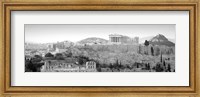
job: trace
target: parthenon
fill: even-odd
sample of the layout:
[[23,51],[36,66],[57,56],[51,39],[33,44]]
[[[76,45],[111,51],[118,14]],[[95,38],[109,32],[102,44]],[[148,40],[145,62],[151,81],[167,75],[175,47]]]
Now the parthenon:
[[109,42],[112,44],[138,44],[139,42],[139,37],[130,38],[130,37],[122,35],[116,34],[110,34],[109,37]]

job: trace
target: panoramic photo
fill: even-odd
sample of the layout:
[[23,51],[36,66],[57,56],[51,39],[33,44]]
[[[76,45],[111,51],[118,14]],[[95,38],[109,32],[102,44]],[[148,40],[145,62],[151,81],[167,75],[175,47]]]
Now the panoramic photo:
[[25,40],[24,47],[25,65],[25,72],[175,72],[175,45],[176,29],[176,25],[172,24],[25,24]]

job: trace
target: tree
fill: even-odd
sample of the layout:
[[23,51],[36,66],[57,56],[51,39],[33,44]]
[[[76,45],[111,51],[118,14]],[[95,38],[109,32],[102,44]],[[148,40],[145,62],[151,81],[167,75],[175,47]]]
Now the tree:
[[42,61],[42,57],[38,55],[34,55],[33,59],[32,57],[32,62],[36,63]]
[[77,59],[78,59],[78,63],[81,65],[85,64],[87,61],[93,61],[91,60],[87,57],[83,56],[78,56]]
[[140,55],[142,52],[142,50],[140,49],[142,49],[141,46],[142,45],[139,45],[138,52]]
[[37,55],[36,55],[32,58],[30,59],[32,60],[25,60],[25,71],[28,72],[40,72],[40,68],[45,64],[41,62],[42,58],[41,56]]
[[154,50],[152,46],[151,48],[151,53],[153,57],[154,55]]
[[136,67],[139,68],[139,64],[137,62]]
[[46,54],[45,57],[54,57],[54,55],[49,52],[49,53]]
[[162,51],[161,53],[160,61],[162,64]]
[[147,46],[149,46],[149,41],[145,40],[145,41],[144,45]]
[[148,70],[150,70],[150,67],[151,69],[149,62],[148,64]]
[[119,66],[118,58],[115,63],[115,66]]
[[[29,60],[25,60],[25,72],[33,72],[33,68],[34,70],[32,62]],[[36,72],[36,69],[35,70]]]
[[167,71],[170,72],[171,72],[171,65],[169,63],[168,66]]
[[160,66],[162,65],[158,63],[155,68],[156,72],[163,72],[164,69]]
[[110,63],[109,68],[112,69],[113,69],[114,66]]
[[166,64],[164,60],[163,63],[164,67],[166,67]]
[[38,55],[34,55],[35,59],[36,58],[42,59],[42,56]]
[[63,53],[56,53],[55,55],[55,59],[60,60],[64,60],[64,58],[62,54]]
[[148,55],[148,51],[149,41],[145,40],[144,46],[145,44],[146,48],[145,54]]
[[101,72],[101,66],[98,61],[94,61],[96,62],[96,68],[98,72]]
[[148,70],[148,66],[149,65],[145,64],[145,69]]
[[67,52],[66,55],[68,57],[72,57],[72,52]]
[[73,53],[72,55],[72,51],[71,48],[67,48],[69,49],[65,52],[64,53],[65,56],[68,57],[72,57]]
[[121,60],[118,67],[119,70],[119,68],[121,69],[125,68],[124,67],[121,62]]
[[80,65],[84,64],[84,60],[80,57],[78,57],[78,62]]

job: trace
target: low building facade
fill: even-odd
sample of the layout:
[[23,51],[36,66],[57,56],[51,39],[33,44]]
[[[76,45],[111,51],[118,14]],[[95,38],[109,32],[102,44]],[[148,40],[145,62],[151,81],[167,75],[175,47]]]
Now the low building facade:
[[60,61],[59,59],[59,61],[55,60],[47,60],[46,62],[45,60],[43,67],[41,68],[41,72],[94,72],[98,71],[96,69],[96,63],[94,61],[90,61],[86,62],[86,65],[85,66],[81,66],[75,63],[68,63],[64,61]]

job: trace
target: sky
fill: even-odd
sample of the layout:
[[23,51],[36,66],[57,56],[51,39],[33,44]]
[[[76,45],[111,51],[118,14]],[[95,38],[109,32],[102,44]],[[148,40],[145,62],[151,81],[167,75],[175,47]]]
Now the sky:
[[161,34],[168,38],[176,40],[175,39],[175,32],[176,34],[175,24],[25,24],[25,42],[40,43],[53,43],[62,41],[66,41],[76,42],[86,38],[92,37],[96,37],[106,39],[108,40],[109,38],[109,34],[119,34],[128,36],[133,38],[134,37],[145,38],[143,37],[155,36],[159,34]]

